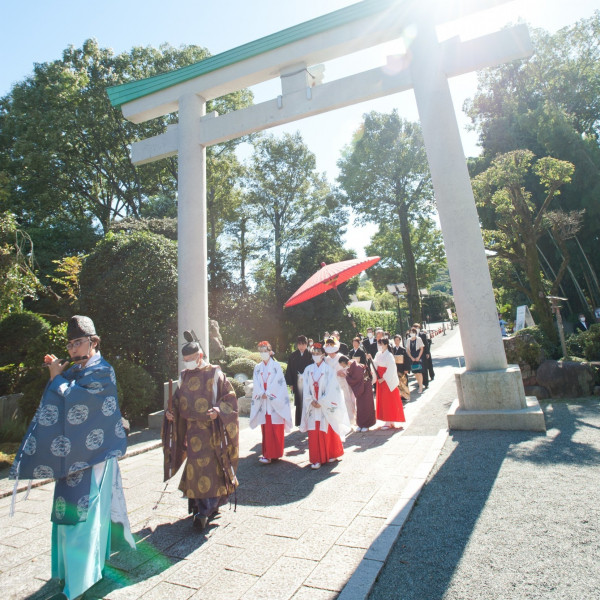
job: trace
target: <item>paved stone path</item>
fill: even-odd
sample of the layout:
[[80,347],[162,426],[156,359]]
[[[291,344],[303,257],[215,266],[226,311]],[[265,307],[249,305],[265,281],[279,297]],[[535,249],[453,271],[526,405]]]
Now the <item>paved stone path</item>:
[[[401,432],[379,431],[351,434],[346,441],[343,461],[313,471],[309,467],[306,435],[295,430],[287,436],[285,458],[270,465],[259,464],[260,430],[241,429],[238,506],[224,507],[219,517],[202,533],[192,529],[186,501],[177,490],[178,476],[172,479],[156,508],[162,489],[162,450],[154,449],[120,461],[131,526],[137,541],[137,551],[121,548],[112,554],[104,579],[86,593],[84,598],[131,599],[269,599],[320,600],[340,598],[364,598],[380,570],[446,439],[446,429],[422,428],[412,435],[410,426],[425,406],[435,405],[437,395],[451,383],[461,349],[457,332],[435,339],[436,377],[427,391],[406,405],[407,430]],[[10,496],[0,498],[0,586],[4,598],[45,598],[57,590],[55,581],[50,581],[50,512],[53,484],[33,488],[27,501],[19,493],[15,518],[8,518]]]

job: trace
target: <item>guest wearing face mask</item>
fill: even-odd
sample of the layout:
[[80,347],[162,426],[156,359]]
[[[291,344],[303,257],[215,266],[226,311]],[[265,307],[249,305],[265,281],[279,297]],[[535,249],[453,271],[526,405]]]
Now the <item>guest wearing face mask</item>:
[[395,361],[393,355],[389,351],[389,339],[382,337],[378,343],[379,350],[375,358],[375,365],[377,370],[376,401],[376,418],[385,422],[381,429],[386,430],[395,427],[396,423],[405,422],[405,418],[400,393],[398,387],[399,381]]
[[373,328],[369,327],[367,330],[367,335],[366,339],[363,339],[363,347],[366,354],[373,358],[374,358],[378,350],[377,345],[374,334]]
[[574,331],[577,333],[583,332],[589,330],[590,326],[586,321],[586,318],[584,314],[579,314],[577,323],[576,323],[574,327]]
[[325,350],[326,356],[325,360],[326,364],[332,368],[338,377],[338,382],[343,393],[348,414],[349,421],[352,426],[356,425],[356,400],[352,391],[346,380],[346,369],[340,366],[339,359],[341,355],[339,352],[339,343],[335,338],[331,337],[325,343]]
[[198,342],[189,342],[182,347],[184,366],[172,404],[172,409],[167,410],[165,416],[174,426],[171,441],[163,429],[163,439],[165,466],[169,465],[171,469],[165,471],[165,479],[176,474],[185,459],[186,461],[179,487],[188,501],[188,512],[193,514],[193,526],[199,529],[205,528],[209,520],[229,498],[238,486],[236,474],[239,454],[239,427],[237,399],[233,388],[219,367],[208,364],[204,359],[204,354]]
[[292,428],[292,420],[289,395],[283,372],[279,363],[272,358],[272,349],[269,342],[263,341],[258,344],[258,351],[262,361],[256,365],[253,375],[253,396],[251,405],[249,425],[252,429],[261,424],[262,434],[262,455],[258,460],[265,465],[282,457],[284,452],[284,434]]
[[359,337],[355,337],[352,341],[353,348],[352,348],[347,356],[351,359],[357,359],[361,364],[366,366],[366,355],[364,351],[360,347],[360,343],[361,341]]
[[325,363],[325,357],[323,345],[316,341],[312,348],[313,364],[306,367],[303,374],[303,411],[300,430],[308,433],[309,457],[312,469],[319,469],[323,463],[338,461],[343,454],[343,444],[346,436],[351,430],[343,394],[339,384],[340,379],[332,368]]
[[417,334],[417,329],[413,327],[410,332],[410,337],[408,342],[407,353],[412,363],[411,369],[419,386],[418,390],[419,394],[423,392],[423,376],[422,372],[424,369],[422,361],[422,357],[425,349],[422,339]]
[[301,420],[303,397],[302,390],[303,380],[302,375],[305,367],[313,363],[312,356],[308,347],[308,341],[305,336],[301,335],[297,339],[297,350],[289,355],[285,377],[286,383],[291,386],[294,394],[295,414],[295,425],[299,426]]

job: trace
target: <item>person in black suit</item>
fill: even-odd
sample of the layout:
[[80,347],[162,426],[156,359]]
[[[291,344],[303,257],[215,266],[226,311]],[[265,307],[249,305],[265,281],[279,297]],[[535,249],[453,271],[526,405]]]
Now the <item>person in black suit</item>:
[[294,395],[295,411],[295,425],[299,427],[302,415],[303,397],[302,391],[303,380],[302,375],[306,367],[313,363],[312,355],[307,348],[307,339],[303,334],[297,337],[297,350],[290,354],[288,360],[288,364],[285,376],[286,383],[292,387]]
[[355,337],[352,341],[353,349],[349,351],[348,355],[349,359],[358,358],[361,364],[366,366],[367,362],[366,359],[366,355],[364,351],[360,347],[360,337]]
[[574,331],[577,333],[582,332],[589,331],[590,327],[590,325],[586,322],[586,318],[584,314],[579,314],[577,323],[576,323],[574,327]]
[[377,342],[374,336],[373,328],[369,327],[367,330],[367,337],[363,341],[363,348],[366,354],[371,356],[373,359],[377,353],[378,348],[377,347]]
[[434,379],[435,374],[434,374],[430,347],[431,349],[431,341],[428,337],[425,331],[421,330],[421,324],[415,323],[412,327],[417,330],[418,337],[422,340],[424,347],[422,362],[423,367],[422,371],[423,379],[423,387],[427,390],[430,379]]

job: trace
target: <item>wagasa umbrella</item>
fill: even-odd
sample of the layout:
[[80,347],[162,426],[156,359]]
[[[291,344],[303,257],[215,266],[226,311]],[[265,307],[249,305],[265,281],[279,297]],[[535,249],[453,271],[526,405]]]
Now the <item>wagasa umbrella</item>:
[[329,264],[321,263],[321,269],[309,278],[285,303],[284,307],[289,307],[306,301],[332,289],[337,289],[338,285],[350,279],[368,268],[379,261],[381,257],[375,256],[362,259],[355,259]]

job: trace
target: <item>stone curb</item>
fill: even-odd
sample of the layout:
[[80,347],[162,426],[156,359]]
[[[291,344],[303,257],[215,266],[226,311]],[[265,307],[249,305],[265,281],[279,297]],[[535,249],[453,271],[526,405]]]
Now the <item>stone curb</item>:
[[[123,456],[118,458],[119,461],[153,450],[162,446],[162,441],[159,440],[146,443],[145,445],[139,445],[142,447],[134,447]],[[32,482],[31,489],[36,488],[50,483],[55,480],[50,478],[51,479],[37,480]],[[13,495],[13,485],[10,490],[0,491],[0,499]],[[29,488],[29,483],[25,483],[17,487],[17,493],[25,491]]]
[[338,600],[367,600],[371,590],[409,515],[449,435],[448,429],[440,429],[426,456],[417,469],[414,476],[410,479],[400,497],[377,536],[366,552],[359,565],[338,596]]

